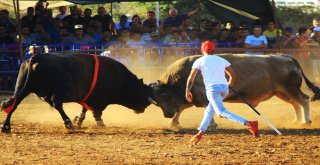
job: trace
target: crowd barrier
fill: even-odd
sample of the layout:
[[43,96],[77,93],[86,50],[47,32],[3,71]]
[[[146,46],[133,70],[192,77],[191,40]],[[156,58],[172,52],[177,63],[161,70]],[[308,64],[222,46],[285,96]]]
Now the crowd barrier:
[[[131,69],[136,70],[142,67],[155,67],[162,71],[170,64],[177,59],[187,56],[201,54],[199,47],[199,45],[182,44],[173,46],[163,45],[130,45],[132,46],[111,44],[112,45],[96,45],[92,46],[80,45],[37,45],[36,47],[38,52],[42,53],[49,52],[58,52],[62,53],[71,52],[78,53],[95,54],[110,57],[124,64]],[[320,84],[320,49],[317,48],[300,50],[294,49],[263,49],[249,50],[242,48],[216,48],[216,54],[226,53],[241,54],[245,53],[254,54],[275,54],[281,52],[290,55],[297,59],[308,78],[316,84]],[[13,91],[14,89],[19,69],[21,62],[27,59],[26,54],[29,50],[29,46],[22,46],[22,53],[19,52],[19,47],[16,45],[2,45],[0,48],[0,91]],[[19,54],[23,54],[22,58]]]

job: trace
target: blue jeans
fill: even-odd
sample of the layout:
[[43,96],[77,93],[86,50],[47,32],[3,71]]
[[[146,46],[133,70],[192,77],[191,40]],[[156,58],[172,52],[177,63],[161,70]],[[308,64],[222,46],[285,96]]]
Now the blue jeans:
[[211,121],[215,112],[220,116],[227,119],[244,125],[247,121],[247,120],[239,116],[228,111],[223,104],[223,100],[227,95],[229,91],[228,86],[229,85],[223,84],[218,84],[220,85],[215,85],[206,89],[206,94],[209,101],[209,103],[207,106],[205,110],[203,119],[199,128],[198,129],[203,132],[205,132]]

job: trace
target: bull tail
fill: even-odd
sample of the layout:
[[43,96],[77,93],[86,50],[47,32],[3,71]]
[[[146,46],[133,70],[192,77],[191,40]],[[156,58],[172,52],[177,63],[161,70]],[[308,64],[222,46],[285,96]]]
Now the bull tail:
[[34,57],[31,57],[28,67],[27,75],[23,86],[20,91],[18,88],[15,89],[14,96],[8,100],[6,101],[1,102],[0,109],[2,111],[3,111],[8,114],[17,107],[20,103],[30,92],[29,87],[30,81],[30,77],[32,69],[32,66],[34,63],[35,62]]
[[300,69],[303,77],[305,81],[305,82],[309,89],[311,89],[314,94],[314,95],[311,100],[311,101],[315,101],[320,99],[320,88],[315,85],[307,78],[302,69],[300,65],[297,60],[290,56],[286,55],[283,56],[289,57],[293,60]]

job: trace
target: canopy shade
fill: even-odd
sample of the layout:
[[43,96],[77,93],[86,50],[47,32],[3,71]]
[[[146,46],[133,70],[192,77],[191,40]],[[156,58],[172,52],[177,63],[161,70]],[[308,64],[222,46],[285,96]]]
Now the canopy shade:
[[136,1],[143,2],[148,2],[163,1],[175,1],[173,0],[65,0],[76,4],[82,4],[80,5],[89,4],[103,4],[107,3],[120,2],[138,2]]
[[228,21],[232,21],[235,23],[239,23],[242,21],[248,21],[246,22],[251,23],[255,20],[259,18],[265,20],[274,20],[274,15],[273,11],[272,6],[269,0],[201,0],[202,3],[208,10],[213,16],[224,23]]

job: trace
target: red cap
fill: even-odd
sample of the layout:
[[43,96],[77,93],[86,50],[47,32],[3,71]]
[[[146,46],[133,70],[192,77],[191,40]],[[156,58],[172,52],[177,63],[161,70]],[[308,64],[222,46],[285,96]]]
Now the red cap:
[[208,40],[204,42],[203,42],[201,46],[201,50],[206,52],[210,53],[214,52],[215,48],[215,47],[214,43]]

